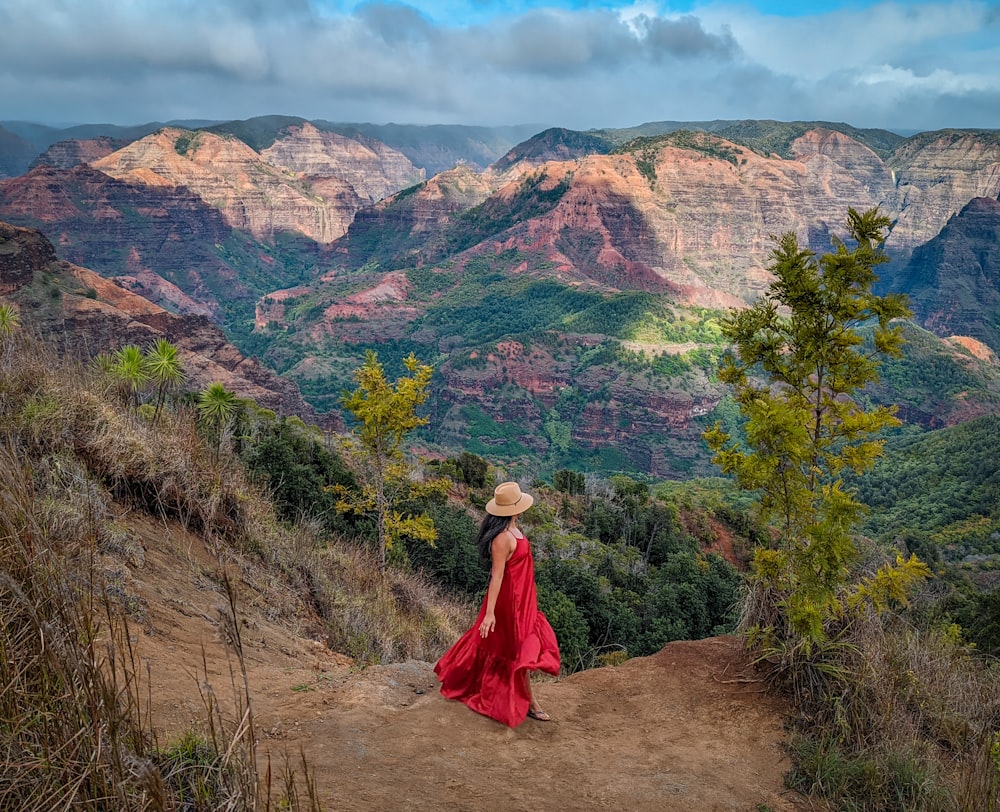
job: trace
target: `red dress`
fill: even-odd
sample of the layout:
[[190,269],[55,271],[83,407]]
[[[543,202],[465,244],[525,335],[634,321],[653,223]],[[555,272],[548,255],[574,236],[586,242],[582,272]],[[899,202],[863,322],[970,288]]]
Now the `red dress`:
[[532,553],[527,538],[517,537],[516,549],[506,565],[494,611],[496,620],[495,629],[483,640],[478,629],[486,613],[486,596],[474,625],[441,657],[434,669],[441,683],[441,692],[446,698],[460,700],[473,710],[512,727],[518,726],[527,717],[529,698],[525,681],[528,670],[538,670],[557,675],[560,667],[560,656],[555,633],[543,613],[538,610]]

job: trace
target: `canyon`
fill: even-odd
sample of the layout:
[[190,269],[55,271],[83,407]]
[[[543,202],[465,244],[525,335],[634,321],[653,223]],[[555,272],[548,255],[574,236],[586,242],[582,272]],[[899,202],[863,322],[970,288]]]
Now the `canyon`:
[[675,477],[711,472],[700,433],[723,414],[724,394],[713,373],[723,347],[717,325],[729,309],[746,305],[768,288],[772,237],[792,230],[803,246],[817,253],[834,249],[849,209],[878,208],[892,220],[881,287],[910,294],[916,324],[938,338],[916,350],[914,365],[939,363],[969,375],[972,387],[927,406],[891,387],[877,396],[900,401],[921,425],[946,425],[995,408],[997,260],[994,245],[1000,181],[1000,142],[995,133],[950,130],[907,137],[822,123],[724,122],[710,131],[644,124],[643,134],[549,130],[518,144],[485,168],[463,161],[430,177],[404,153],[366,134],[300,120],[278,118],[203,129],[162,128],[103,155],[109,144],[52,147],[48,162],[0,183],[0,219],[43,230],[64,260],[89,268],[172,313],[208,319],[304,392],[315,413],[338,416],[339,400],[366,348],[376,349],[391,371],[410,350],[435,367],[429,426],[420,439],[429,454],[461,448],[541,469],[564,464]]

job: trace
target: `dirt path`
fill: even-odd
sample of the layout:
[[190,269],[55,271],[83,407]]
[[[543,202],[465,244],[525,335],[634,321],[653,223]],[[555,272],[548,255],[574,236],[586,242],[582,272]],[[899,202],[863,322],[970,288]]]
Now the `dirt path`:
[[[535,692],[554,720],[545,724],[530,719],[513,731],[440,696],[431,663],[413,661],[363,669],[256,612],[245,620],[242,632],[261,755],[277,764],[304,751],[326,810],[621,810],[693,811],[734,810],[786,812],[811,808],[805,800],[783,788],[783,775],[790,766],[783,748],[783,706],[757,683],[740,680],[747,666],[738,641],[730,637],[672,644],[656,655],[536,684]],[[214,561],[195,536],[142,519],[139,524],[146,551],[141,567],[136,567],[130,587],[146,602],[145,629],[135,634],[142,658],[150,664],[154,716],[169,738],[204,715],[198,687],[205,673],[224,706],[231,695],[232,669],[238,668],[222,639],[221,594],[208,576]]]

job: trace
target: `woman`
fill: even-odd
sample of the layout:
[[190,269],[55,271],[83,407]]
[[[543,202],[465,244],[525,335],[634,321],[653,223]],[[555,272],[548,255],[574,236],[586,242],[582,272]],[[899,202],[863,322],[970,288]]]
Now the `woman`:
[[529,671],[540,670],[555,675],[559,673],[560,659],[556,637],[544,614],[538,610],[532,555],[528,540],[517,526],[517,518],[534,503],[533,496],[521,491],[516,482],[506,482],[496,487],[494,497],[486,506],[487,515],[482,522],[477,541],[483,558],[491,561],[490,583],[476,622],[434,666],[441,684],[441,694],[448,698],[460,700],[472,709],[514,728],[528,716],[539,721],[550,721],[549,715],[542,710],[532,694]]

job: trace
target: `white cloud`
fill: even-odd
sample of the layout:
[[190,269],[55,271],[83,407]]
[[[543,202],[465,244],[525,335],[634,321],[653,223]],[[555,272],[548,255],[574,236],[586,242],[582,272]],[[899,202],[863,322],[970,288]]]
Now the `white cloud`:
[[758,118],[843,120],[861,126],[921,127],[996,126],[1000,95],[1000,18],[992,4],[973,0],[920,3],[881,2],[868,7],[786,18],[758,13],[745,4],[685,4],[683,13],[648,0],[615,7],[599,2],[577,9],[453,0],[433,4],[372,2],[354,5],[316,0],[150,0],[140,3],[127,0],[2,0],[6,19],[0,29],[0,118],[133,122],[176,117],[227,118],[279,113],[340,120],[489,124],[532,122],[581,128],[628,125],[658,119]]

